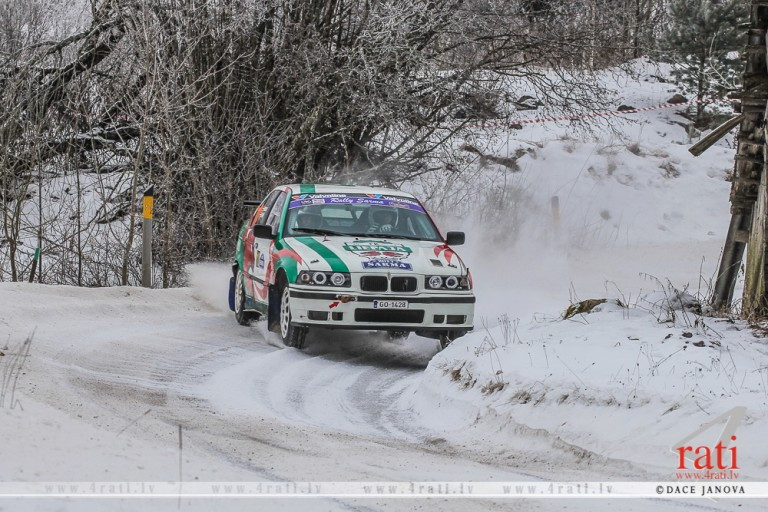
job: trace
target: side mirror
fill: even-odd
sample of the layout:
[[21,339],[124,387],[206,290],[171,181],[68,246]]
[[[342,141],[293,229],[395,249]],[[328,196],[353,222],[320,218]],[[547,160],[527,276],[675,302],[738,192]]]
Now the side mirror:
[[261,224],[257,224],[252,227],[252,231],[255,238],[268,239],[274,239],[277,237],[273,233],[272,227],[268,225]]
[[447,245],[461,245],[465,243],[465,233],[457,231],[450,231],[446,233],[446,238],[445,240]]

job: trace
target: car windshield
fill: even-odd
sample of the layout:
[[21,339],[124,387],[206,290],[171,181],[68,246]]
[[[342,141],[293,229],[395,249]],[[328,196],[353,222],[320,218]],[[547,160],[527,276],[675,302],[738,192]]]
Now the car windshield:
[[419,202],[411,198],[374,194],[317,193],[292,195],[284,227],[284,236],[300,236],[308,234],[377,237],[435,241],[441,241],[440,234]]

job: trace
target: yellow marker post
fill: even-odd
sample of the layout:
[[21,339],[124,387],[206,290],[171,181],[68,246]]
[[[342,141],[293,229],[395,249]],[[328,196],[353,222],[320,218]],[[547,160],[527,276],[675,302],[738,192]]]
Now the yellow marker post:
[[143,198],[143,219],[153,219],[153,210],[154,200],[153,196],[149,195],[145,195]]
[[154,187],[150,186],[144,193],[143,198],[143,214],[142,237],[142,287],[152,288],[152,226],[154,199]]

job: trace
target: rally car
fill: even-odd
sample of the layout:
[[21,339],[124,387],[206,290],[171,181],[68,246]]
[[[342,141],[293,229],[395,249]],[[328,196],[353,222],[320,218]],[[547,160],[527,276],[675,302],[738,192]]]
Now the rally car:
[[403,336],[410,332],[440,340],[441,348],[473,328],[475,298],[470,271],[451,247],[464,243],[464,232],[449,232],[443,236],[422,204],[413,195],[390,189],[350,186],[301,184],[280,186],[271,191],[263,201],[245,201],[256,209],[240,229],[230,284],[230,305],[238,322],[245,325],[260,317],[266,317],[270,329],[278,330],[286,346],[302,348],[309,328],[376,330],[388,331],[392,336]]

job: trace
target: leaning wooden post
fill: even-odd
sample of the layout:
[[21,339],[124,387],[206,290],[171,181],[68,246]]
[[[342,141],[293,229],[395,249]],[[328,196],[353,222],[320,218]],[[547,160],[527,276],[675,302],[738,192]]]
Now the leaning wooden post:
[[737,211],[732,215],[724,247],[716,280],[714,295],[712,299],[712,305],[717,310],[730,306],[746,246],[748,239],[751,221],[751,211]]
[[142,254],[142,286],[148,288],[152,288],[152,224],[153,214],[154,192],[152,185],[144,192],[143,199]]

